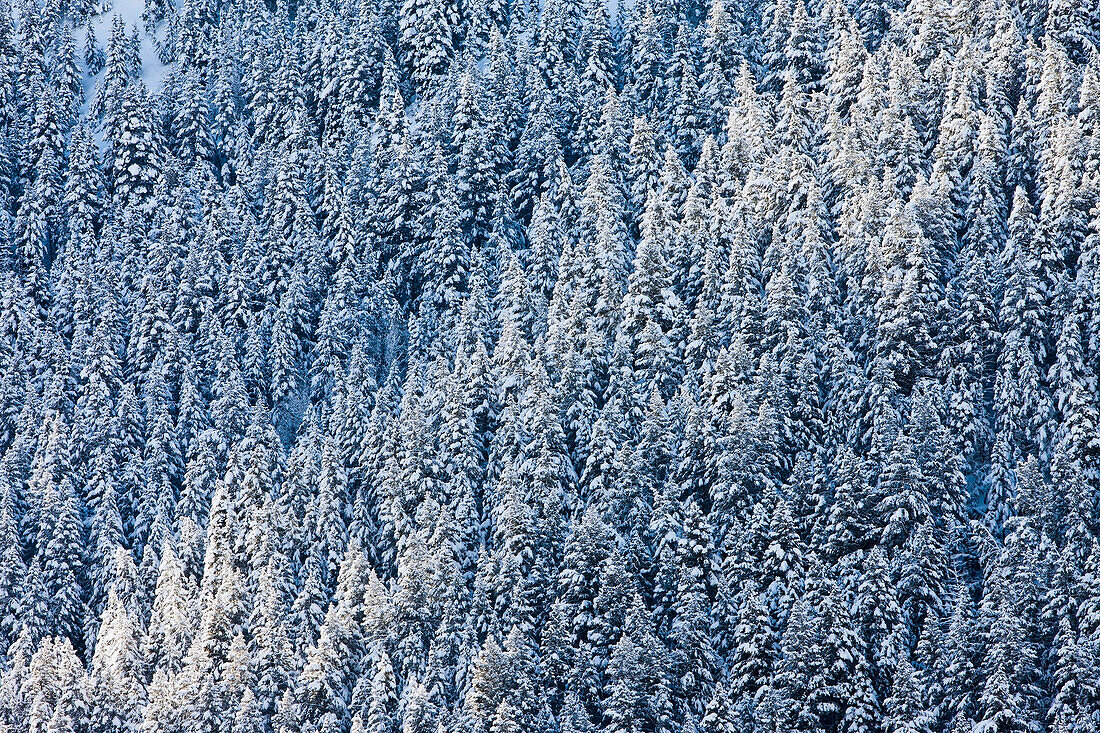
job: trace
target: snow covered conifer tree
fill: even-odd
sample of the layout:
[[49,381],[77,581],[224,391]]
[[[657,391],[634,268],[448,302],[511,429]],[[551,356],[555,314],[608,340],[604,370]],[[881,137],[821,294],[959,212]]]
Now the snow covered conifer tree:
[[696,0],[609,4],[598,0],[204,0],[92,3],[82,0],[0,0],[0,730],[69,733],[593,733],[606,730],[646,733],[1089,733],[1098,727],[1100,401],[1100,20],[1089,2],[966,0]]

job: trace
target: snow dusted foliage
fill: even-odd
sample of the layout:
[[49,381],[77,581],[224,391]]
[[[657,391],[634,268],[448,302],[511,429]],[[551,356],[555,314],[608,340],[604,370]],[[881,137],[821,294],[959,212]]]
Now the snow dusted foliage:
[[23,733],[1097,733],[1100,721],[1100,12],[1090,0],[266,0],[0,0],[0,732]]

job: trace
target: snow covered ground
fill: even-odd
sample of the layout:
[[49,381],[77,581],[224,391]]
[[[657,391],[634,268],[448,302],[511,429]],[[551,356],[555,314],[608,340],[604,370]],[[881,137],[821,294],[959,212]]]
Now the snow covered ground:
[[[153,93],[159,92],[172,65],[162,64],[158,57],[153,39],[146,33],[141,15],[144,9],[144,0],[116,0],[110,9],[95,16],[92,21],[97,43],[100,48],[105,48],[115,17],[121,17],[126,25],[127,35],[132,34],[136,27],[140,40],[141,78],[147,89]],[[89,106],[104,72],[102,69],[97,75],[86,74],[84,81],[84,104],[81,110],[81,115],[87,115]],[[74,32],[80,51],[84,49],[86,27]],[[102,131],[97,131],[93,134],[99,145],[103,146]]]
[[[121,17],[125,23],[129,34],[137,27],[141,40],[142,79],[151,92],[158,91],[171,67],[160,63],[153,41],[143,29],[142,13],[144,9],[144,0],[114,0],[112,8],[98,15],[93,19],[92,24],[100,47],[105,47],[115,16]],[[86,99],[90,99],[94,91],[95,82],[103,75],[99,74],[86,80]],[[78,43],[83,44],[83,35],[80,31],[77,35]]]

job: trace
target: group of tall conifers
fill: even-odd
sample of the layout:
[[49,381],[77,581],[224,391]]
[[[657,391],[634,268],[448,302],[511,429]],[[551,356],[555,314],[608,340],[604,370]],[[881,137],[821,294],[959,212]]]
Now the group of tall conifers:
[[1097,733],[1100,723],[1100,9],[1080,0],[654,0],[608,9],[601,0],[146,0],[139,27],[87,0],[3,0],[0,12],[0,732],[41,733]]

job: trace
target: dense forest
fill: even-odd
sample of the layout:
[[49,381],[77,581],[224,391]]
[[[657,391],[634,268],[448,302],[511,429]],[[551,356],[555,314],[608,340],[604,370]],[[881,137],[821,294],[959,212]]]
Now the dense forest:
[[1091,0],[652,0],[610,7],[598,0],[154,0],[112,8],[83,0],[0,1],[0,729],[2,733],[1093,733],[1100,730],[1100,90],[1100,7]]

